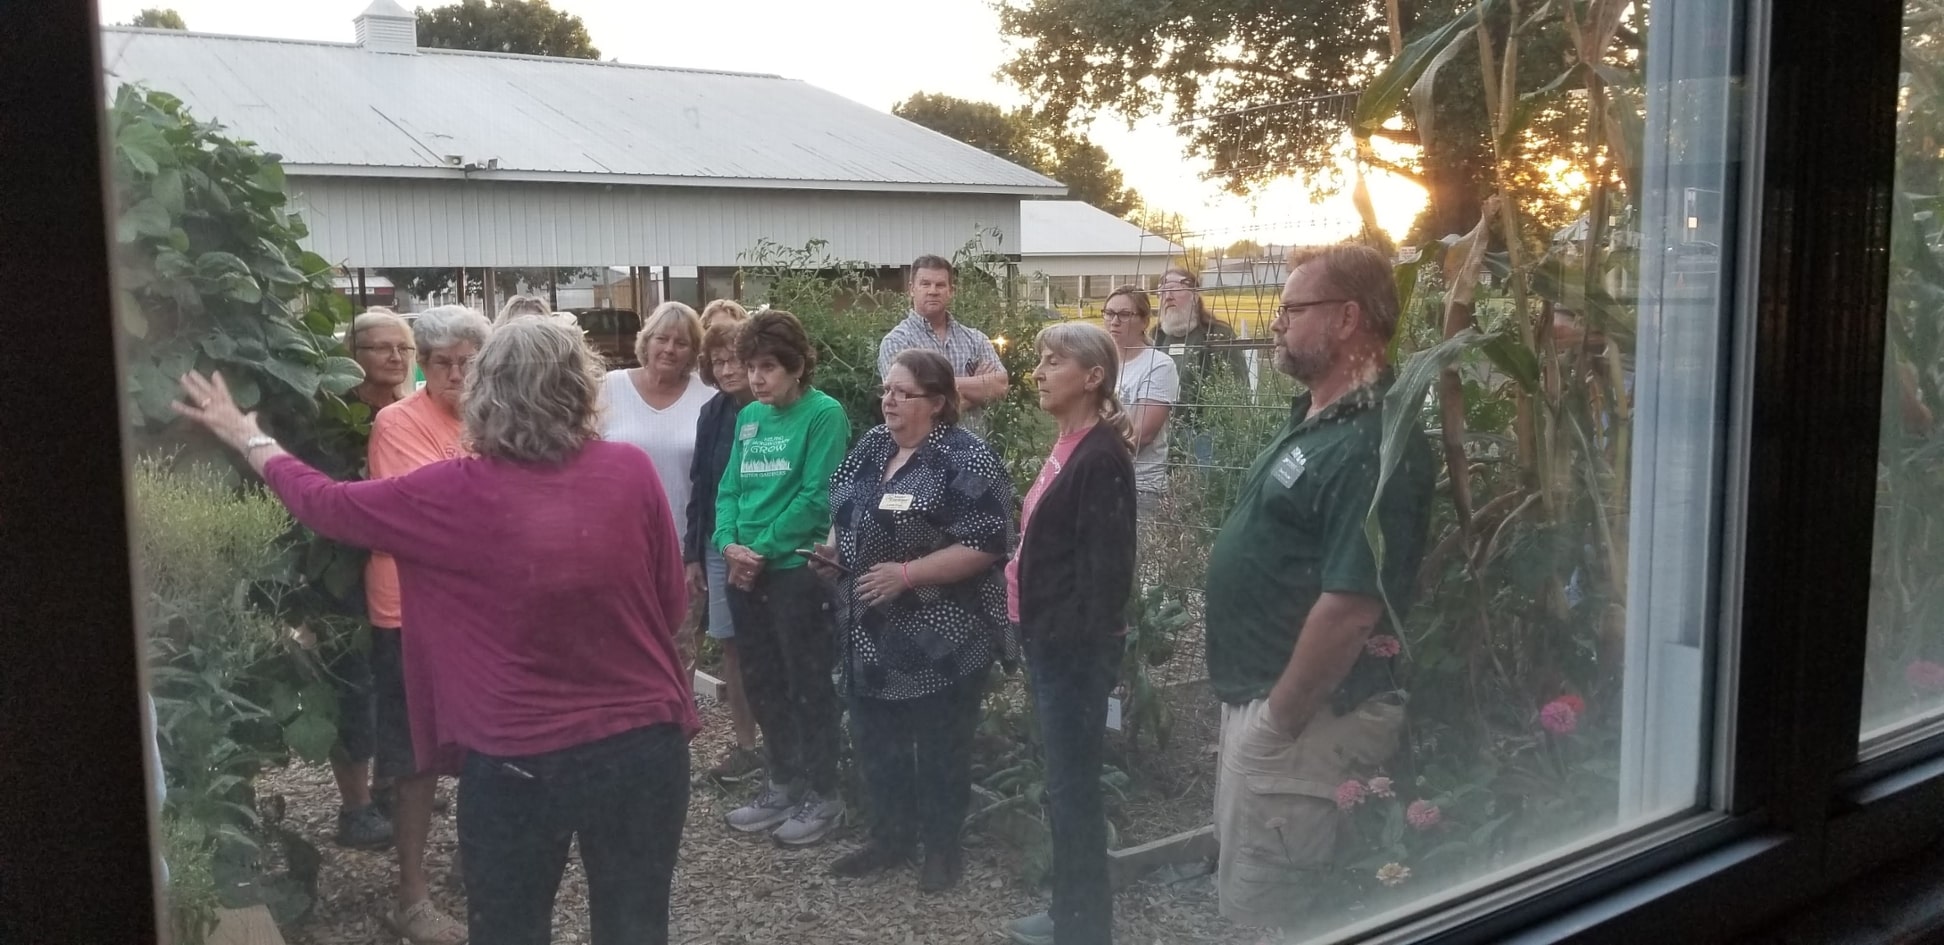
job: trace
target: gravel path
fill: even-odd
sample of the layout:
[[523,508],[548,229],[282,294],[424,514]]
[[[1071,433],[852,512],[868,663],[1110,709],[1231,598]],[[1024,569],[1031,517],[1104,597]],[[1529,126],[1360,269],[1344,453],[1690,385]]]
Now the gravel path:
[[[825,871],[829,861],[857,841],[846,836],[803,851],[778,849],[764,837],[737,834],[722,825],[721,816],[754,788],[726,789],[705,781],[695,785],[673,897],[672,943],[735,945],[869,945],[992,943],[1004,941],[998,927],[1008,919],[1045,907],[1044,897],[1017,884],[1018,852],[973,830],[967,837],[965,882],[945,894],[920,894],[912,869],[859,880],[831,878]],[[363,945],[395,942],[377,917],[389,903],[395,861],[389,851],[348,851],[330,844],[338,803],[328,767],[296,765],[267,772],[259,785],[259,796],[283,795],[287,801],[286,824],[318,843],[323,860],[317,909],[301,927],[283,930],[292,945]],[[1189,943],[1255,945],[1261,934],[1232,926],[1216,914],[1212,887],[1205,878],[1167,885],[1148,880],[1119,893],[1116,941],[1129,945]],[[451,814],[436,814],[428,856],[438,903],[456,917],[464,914],[464,895],[448,878],[456,841]],[[588,943],[585,881],[577,861],[571,862],[555,909],[555,943]],[[1183,795],[1130,804],[1125,814],[1132,820],[1206,821],[1205,787],[1197,785]],[[705,729],[692,746],[698,771],[718,756],[727,736],[726,713],[711,705],[704,706]],[[1201,753],[1200,739],[1190,736],[1178,754],[1186,761]],[[1128,831],[1149,836],[1163,832],[1152,828]]]

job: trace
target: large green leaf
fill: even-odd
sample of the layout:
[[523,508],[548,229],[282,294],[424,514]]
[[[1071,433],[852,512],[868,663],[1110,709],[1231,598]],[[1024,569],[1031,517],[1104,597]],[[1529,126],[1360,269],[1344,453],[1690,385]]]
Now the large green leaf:
[[209,251],[198,256],[195,262],[195,270],[199,276],[209,279],[217,279],[226,275],[250,275],[249,267],[242,259],[232,253],[219,251]]
[[1481,0],[1476,6],[1462,11],[1452,20],[1411,40],[1400,54],[1365,89],[1359,97],[1354,115],[1352,130],[1358,136],[1367,137],[1398,113],[1412,87],[1440,56],[1448,57],[1447,48],[1469,35],[1481,15],[1489,16],[1497,12],[1506,0]]
[[321,388],[337,395],[343,396],[363,382],[365,373],[354,359],[343,357],[328,357],[322,365],[323,374]]
[[117,221],[116,238],[119,244],[131,243],[142,237],[166,237],[173,227],[173,221],[166,207],[157,199],[150,197],[142,200],[127,209]]
[[1419,146],[1427,150],[1432,149],[1436,123],[1435,88],[1437,75],[1448,62],[1466,49],[1466,40],[1476,28],[1475,21],[1451,37],[1433,57],[1410,87],[1409,96],[1412,115],[1416,123]]
[[317,762],[327,760],[338,736],[336,726],[320,711],[304,710],[283,727],[284,740],[291,750],[308,761]]
[[318,372],[309,366],[296,363],[276,357],[263,361],[260,367],[264,374],[277,380],[292,391],[306,398],[314,397],[321,378]]
[[1517,338],[1507,333],[1494,333],[1480,347],[1498,369],[1515,380],[1527,392],[1537,392],[1540,378],[1540,368],[1537,356]]
[[267,159],[258,169],[251,181],[252,185],[261,190],[282,193],[285,187],[285,175],[281,165]]
[[1469,351],[1489,345],[1498,334],[1487,334],[1468,328],[1413,355],[1399,370],[1383,404],[1383,423],[1378,480],[1364,523],[1365,534],[1377,565],[1381,593],[1392,616],[1401,626],[1401,617],[1391,606],[1387,589],[1381,586],[1386,549],[1378,513],[1387,486],[1412,436],[1424,436],[1420,420],[1428,391],[1440,373]]
[[180,215],[185,210],[186,193],[183,174],[178,168],[166,168],[159,172],[151,186],[152,196],[173,216]]
[[118,128],[115,133],[115,152],[129,162],[130,167],[140,174],[146,176],[157,174],[163,163],[174,163],[170,146],[161,130],[154,125],[142,122],[131,122]]

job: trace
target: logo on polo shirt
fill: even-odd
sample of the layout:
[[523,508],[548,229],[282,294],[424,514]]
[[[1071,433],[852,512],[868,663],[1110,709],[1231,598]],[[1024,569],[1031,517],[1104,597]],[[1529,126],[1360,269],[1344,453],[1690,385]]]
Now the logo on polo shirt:
[[1306,469],[1307,458],[1300,446],[1292,446],[1276,464],[1272,474],[1285,488],[1292,487]]

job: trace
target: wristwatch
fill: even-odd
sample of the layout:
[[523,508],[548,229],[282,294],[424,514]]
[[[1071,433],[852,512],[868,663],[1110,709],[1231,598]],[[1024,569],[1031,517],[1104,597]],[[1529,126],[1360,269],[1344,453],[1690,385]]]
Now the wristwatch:
[[277,442],[274,438],[263,434],[259,434],[251,437],[244,442],[243,453],[247,455],[256,449],[267,446],[276,446]]

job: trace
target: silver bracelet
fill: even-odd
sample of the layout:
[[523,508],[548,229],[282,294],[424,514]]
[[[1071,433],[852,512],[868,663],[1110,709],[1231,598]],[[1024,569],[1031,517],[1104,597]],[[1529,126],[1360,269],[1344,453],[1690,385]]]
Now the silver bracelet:
[[262,434],[257,434],[244,441],[243,452],[246,456],[256,449],[267,446],[278,446],[277,441],[272,437]]

